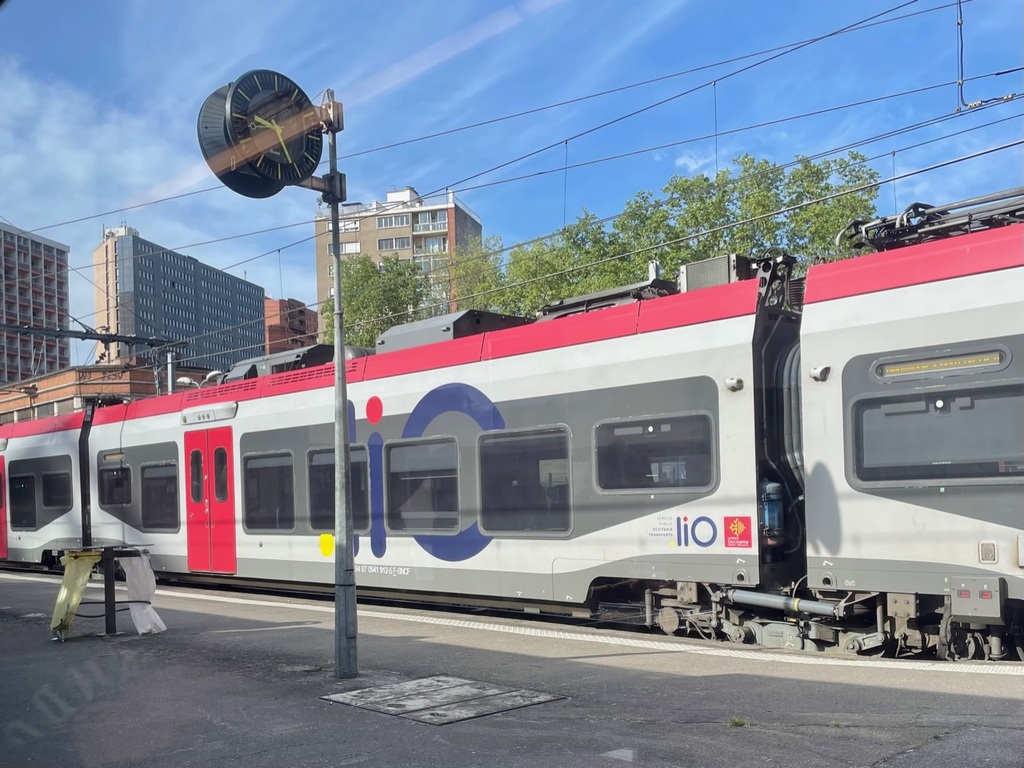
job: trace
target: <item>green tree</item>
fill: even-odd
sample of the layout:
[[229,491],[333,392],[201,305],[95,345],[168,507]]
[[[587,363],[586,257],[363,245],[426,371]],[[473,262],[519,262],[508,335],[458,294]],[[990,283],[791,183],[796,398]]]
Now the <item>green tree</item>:
[[505,284],[503,266],[504,248],[500,236],[491,236],[484,239],[481,243],[455,249],[450,256],[447,275],[449,288],[449,296],[458,311],[472,309],[490,311],[495,311],[497,307],[498,295]]
[[835,252],[834,237],[851,219],[873,217],[878,174],[865,164],[865,156],[853,152],[841,159],[816,161],[800,156],[789,170],[746,154],[735,159],[735,170],[722,170],[714,176],[672,177],[663,189],[664,197],[656,201],[649,192],[641,192],[631,201],[612,227],[625,254],[650,245],[665,244],[642,254],[643,258],[632,257],[631,274],[639,280],[649,257],[657,257],[667,275],[676,274],[680,265],[728,253],[757,256],[773,245],[785,248],[802,260],[828,256],[845,256]]
[[648,191],[639,191],[609,227],[588,212],[559,233],[532,244],[512,248],[504,267],[505,288],[492,303],[503,311],[528,315],[559,299],[646,280],[650,260],[658,260],[667,279],[674,279],[681,265],[733,252],[757,258],[770,246],[784,247],[805,263],[815,258],[841,258],[850,254],[836,252],[834,237],[850,220],[874,217],[878,174],[866,165],[866,157],[852,152],[843,158],[818,160],[798,156],[788,169],[746,154],[735,159],[734,166],[711,176],[671,177],[659,197]]
[[[375,348],[377,337],[390,327],[419,318],[421,306],[428,292],[427,282],[414,264],[407,260],[400,260],[396,254],[382,258],[378,266],[368,254],[341,261],[341,272],[346,344]],[[334,303],[332,299],[321,304],[320,314],[325,332],[324,343],[334,343],[333,327]]]

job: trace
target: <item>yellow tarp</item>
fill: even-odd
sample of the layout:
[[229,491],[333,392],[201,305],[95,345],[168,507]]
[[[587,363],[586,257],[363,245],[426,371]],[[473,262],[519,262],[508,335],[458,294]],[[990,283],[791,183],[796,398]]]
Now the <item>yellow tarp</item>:
[[63,578],[57,598],[51,622],[51,629],[55,638],[65,640],[70,632],[71,625],[78,608],[93,568],[100,561],[101,553],[95,551],[69,552],[60,559],[65,568]]

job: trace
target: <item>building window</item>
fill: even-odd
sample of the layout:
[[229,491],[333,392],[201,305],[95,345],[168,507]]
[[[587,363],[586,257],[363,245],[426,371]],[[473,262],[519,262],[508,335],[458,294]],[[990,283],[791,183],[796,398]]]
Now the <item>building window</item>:
[[405,227],[410,225],[410,216],[407,214],[393,214],[395,215],[382,216],[377,218],[377,228],[380,229],[400,227]]
[[413,225],[413,231],[417,233],[421,232],[440,231],[447,230],[447,210],[419,212],[416,215],[416,220]]
[[484,433],[479,442],[481,496],[480,526],[489,532],[569,531],[570,516],[568,431],[562,427],[536,431],[505,433]]
[[[354,219],[352,220],[341,220],[339,223],[339,232],[346,232],[359,231],[360,227],[360,223],[359,219]],[[333,231],[333,223],[329,218],[326,223],[327,223],[326,231]]]
[[459,526],[458,497],[457,445],[454,439],[435,440],[399,443],[386,446],[386,475],[387,480],[386,521],[390,530],[435,531],[439,530],[456,531]]
[[448,241],[447,236],[430,236],[423,238],[422,246],[417,248],[417,253],[446,253],[448,249]]
[[[340,244],[340,253],[343,255],[358,255],[360,252],[360,244],[357,242],[344,242]],[[328,243],[328,253],[330,256],[334,256],[334,243]]]
[[378,239],[378,251],[393,251],[407,249],[411,248],[411,237],[398,237],[396,238],[390,238]]

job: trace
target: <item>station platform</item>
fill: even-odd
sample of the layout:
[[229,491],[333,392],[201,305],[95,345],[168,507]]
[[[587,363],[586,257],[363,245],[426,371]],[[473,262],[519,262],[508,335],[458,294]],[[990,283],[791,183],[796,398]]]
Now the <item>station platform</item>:
[[[1014,768],[1024,767],[1024,664],[916,662],[772,651],[637,632],[482,615],[360,605],[357,678],[341,681],[334,676],[334,604],[322,600],[160,587],[153,604],[168,630],[139,636],[125,612],[118,615],[119,635],[101,637],[103,620],[77,618],[65,642],[51,641],[49,624],[59,580],[45,575],[0,572],[0,764],[16,766],[284,766],[555,766],[569,768],[634,764],[640,766],[933,766],[964,764]],[[89,599],[103,598],[99,581]]]

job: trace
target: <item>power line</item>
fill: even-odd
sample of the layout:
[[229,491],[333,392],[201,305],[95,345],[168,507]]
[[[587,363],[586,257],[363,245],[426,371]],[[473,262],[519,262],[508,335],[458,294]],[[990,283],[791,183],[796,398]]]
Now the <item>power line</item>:
[[619,116],[555,142],[502,163],[448,185],[446,188],[451,188],[535,156],[569,141],[575,140],[594,133],[708,87],[713,83],[724,81],[819,42],[843,33],[857,26],[889,14],[914,4],[920,0],[909,0],[887,10],[868,17],[856,23],[808,40],[785,50],[768,56],[708,81]]
[[[813,160],[900,135],[961,117],[964,113],[953,112],[879,134],[811,155],[806,159]],[[892,152],[906,152],[930,144],[947,140],[956,136],[1018,118],[1017,114],[942,136],[926,140],[865,159],[857,164],[868,163]],[[278,248],[272,249],[231,265],[225,269],[231,269],[314,239],[319,236],[314,234]],[[536,243],[558,234],[553,232],[482,254],[476,259],[485,259],[516,248]],[[232,331],[250,324],[256,321],[216,330],[193,338],[194,340]],[[618,218],[625,212],[620,212],[599,220],[594,224],[603,224]],[[799,160],[773,166],[773,169],[785,169],[800,163]],[[426,276],[451,269],[451,265],[425,273]],[[666,201],[656,201],[646,208],[651,209],[664,205]],[[726,184],[731,185],[736,183],[739,179],[728,179]],[[321,303],[320,302],[305,305],[313,308]],[[1000,105],[993,104],[985,107],[990,108]]]
[[[714,82],[727,79],[748,71],[763,64],[770,62],[815,43],[849,31],[906,7],[915,4],[919,0],[909,0],[890,9],[824,35],[813,38],[791,47],[758,60],[724,75],[718,77],[714,80],[676,94],[582,131],[572,136],[514,159],[498,165],[443,188],[434,191],[439,192],[494,171],[547,150],[554,146],[585,136],[650,110],[701,89]],[[218,239],[197,245],[207,244],[250,235],[256,233],[246,233]],[[245,263],[267,255],[263,254],[239,263]],[[286,228],[290,226],[297,226],[302,224],[286,225],[277,228]],[[376,215],[380,212],[376,211],[372,215]],[[184,247],[197,247],[193,245]]]
[[[658,83],[771,53],[793,49],[799,46],[815,42],[817,38],[809,38],[691,68],[677,72],[545,105],[409,139],[402,140],[341,156],[339,159],[349,159],[417,143],[503,122],[586,101]],[[900,21],[952,7],[960,2],[970,2],[974,0],[959,0],[953,2],[896,17],[853,26],[843,31],[834,33],[835,36],[863,30]]]
[[[543,176],[593,165],[684,145],[772,126],[794,121],[836,112],[947,87],[958,84],[953,80],[900,92],[816,110],[748,125],[711,134],[703,135],[576,163],[571,165],[537,171],[510,178],[497,180],[453,190],[457,192],[465,192]],[[995,76],[1002,73],[990,73],[970,78],[971,80]],[[1016,100],[1018,96],[1012,96],[997,101],[1005,103]]]
[[[887,19],[878,18],[920,0],[910,0],[901,5],[825,35],[785,44],[664,75],[526,110],[396,142],[341,156],[342,160],[361,156],[495,124],[506,121],[653,84],[767,54],[777,54],[775,58],[825,39],[900,21],[946,9],[970,0],[960,0]],[[43,226],[27,231],[38,232],[125,212],[223,188],[222,184],[198,190],[152,200],[66,221]],[[738,71],[743,71],[764,62],[758,62]],[[717,79],[725,79],[735,72]],[[604,126],[598,126],[590,131],[597,130]],[[568,141],[579,136],[562,140]],[[677,98],[685,93],[671,97]]]
[[[658,250],[667,247],[797,211],[810,206],[825,203],[849,195],[877,188],[883,185],[937,170],[1024,145],[1024,139],[1022,139],[916,169],[843,190],[811,200],[777,209],[773,211],[679,237],[568,268],[478,293],[460,297],[455,300],[465,300],[493,294],[576,272]],[[403,312],[374,319],[387,320],[407,314]],[[235,351],[252,348],[247,345]],[[447,302],[436,306],[444,306]]]

